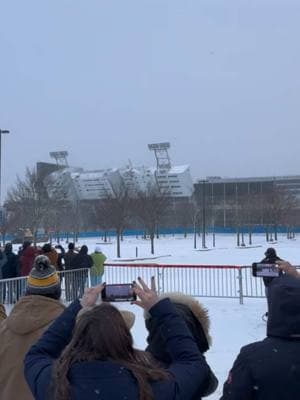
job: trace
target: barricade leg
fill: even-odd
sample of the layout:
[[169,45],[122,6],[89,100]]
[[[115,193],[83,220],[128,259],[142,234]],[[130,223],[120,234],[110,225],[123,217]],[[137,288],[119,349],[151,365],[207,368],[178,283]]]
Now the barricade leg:
[[242,268],[239,268],[238,271],[239,290],[239,296],[240,304],[243,304],[243,281],[242,272]]

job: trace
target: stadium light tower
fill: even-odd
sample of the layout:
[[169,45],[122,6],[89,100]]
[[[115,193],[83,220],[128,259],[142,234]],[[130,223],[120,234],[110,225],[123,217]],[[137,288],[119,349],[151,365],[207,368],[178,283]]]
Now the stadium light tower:
[[54,151],[56,152],[51,152],[49,153],[51,158],[55,159],[57,166],[64,166],[68,167],[68,160],[67,162],[68,152],[66,151]]
[[8,134],[11,132],[8,130],[1,130],[0,128],[0,207],[2,207],[2,200],[1,193],[2,175],[2,167],[1,169],[2,163],[2,134]]
[[171,163],[170,158],[168,152],[169,147],[170,149],[170,144],[169,142],[166,142],[162,143],[158,143],[148,144],[148,147],[150,151],[154,151],[156,159],[157,165],[157,170],[167,170],[171,169]]

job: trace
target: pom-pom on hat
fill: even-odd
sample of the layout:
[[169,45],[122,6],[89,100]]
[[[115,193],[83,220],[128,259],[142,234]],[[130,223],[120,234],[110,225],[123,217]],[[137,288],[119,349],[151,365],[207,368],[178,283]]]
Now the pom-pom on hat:
[[60,280],[58,275],[54,266],[51,265],[48,257],[44,255],[40,255],[35,258],[34,264],[29,276],[27,280],[27,294],[50,295],[57,292],[60,288]]

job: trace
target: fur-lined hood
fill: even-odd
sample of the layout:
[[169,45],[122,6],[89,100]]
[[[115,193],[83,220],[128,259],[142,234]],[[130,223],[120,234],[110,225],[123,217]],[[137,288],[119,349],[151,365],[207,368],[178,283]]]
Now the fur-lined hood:
[[[201,325],[205,334],[209,347],[212,343],[212,339],[209,332],[210,330],[210,320],[208,315],[208,311],[201,303],[197,301],[194,297],[177,292],[171,292],[169,293],[164,293],[159,295],[159,299],[168,298],[174,303],[181,304],[187,306],[194,315]],[[145,319],[149,319],[150,313],[144,312]]]

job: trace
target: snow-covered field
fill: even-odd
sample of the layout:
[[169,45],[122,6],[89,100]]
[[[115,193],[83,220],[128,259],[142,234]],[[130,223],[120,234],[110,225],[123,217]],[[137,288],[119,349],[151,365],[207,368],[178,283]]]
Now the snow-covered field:
[[[267,247],[274,247],[281,258],[288,260],[293,264],[300,265],[300,259],[299,244],[297,240],[287,240],[283,235],[279,237],[277,243],[267,244],[263,235],[254,235],[252,247],[242,248],[237,248],[234,235],[217,235],[216,240],[216,246],[213,250],[210,235],[207,240],[208,251],[194,251],[193,246],[193,240],[192,236],[185,238],[178,236],[167,236],[155,241],[155,256],[160,257],[152,260],[150,252],[150,242],[146,240],[127,237],[121,244],[121,253],[122,257],[119,261],[134,260],[137,247],[139,258],[146,259],[141,262],[153,262],[171,264],[191,264],[250,265],[255,261],[261,260]],[[266,325],[261,318],[266,310],[266,299],[245,299],[244,305],[240,305],[238,299],[218,298],[205,298],[198,299],[209,311],[211,322],[211,333],[213,340],[213,344],[206,357],[219,380],[219,387],[216,393],[209,397],[210,400],[219,399],[222,392],[222,387],[231,366],[238,353],[241,346],[254,341],[263,339],[265,335]],[[133,330],[136,348],[145,348],[147,335],[144,325],[142,312],[138,307],[125,303],[119,303],[119,308],[132,310],[136,315],[136,320]],[[97,243],[102,246],[102,250],[108,257],[107,262],[117,261],[115,239],[113,237],[110,244],[103,244],[101,239],[89,239],[80,241],[79,244],[87,244],[91,253]],[[197,244],[201,246],[200,237]]]

